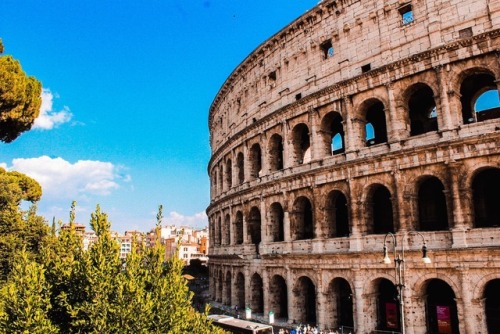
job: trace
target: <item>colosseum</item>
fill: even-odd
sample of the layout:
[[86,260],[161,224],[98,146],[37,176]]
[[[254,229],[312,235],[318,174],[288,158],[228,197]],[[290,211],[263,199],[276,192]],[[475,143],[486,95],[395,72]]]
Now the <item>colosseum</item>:
[[339,328],[357,333],[500,333],[500,0],[324,0],[260,45],[240,63],[223,84],[208,111],[212,155],[207,169],[211,182],[211,201],[207,210],[211,236],[209,252],[210,292],[212,301],[240,309],[249,308],[255,315],[289,324],[310,323],[322,329]]

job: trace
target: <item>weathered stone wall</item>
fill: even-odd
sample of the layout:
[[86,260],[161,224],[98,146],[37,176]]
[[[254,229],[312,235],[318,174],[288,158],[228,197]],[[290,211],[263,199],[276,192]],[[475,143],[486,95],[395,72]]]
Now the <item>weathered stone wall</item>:
[[[400,284],[393,266],[382,263],[383,245],[394,251],[391,233],[396,236],[398,255],[406,247],[404,316],[407,333],[425,333],[434,330],[436,319],[429,319],[427,306],[455,300],[452,309],[454,330],[463,333],[488,333],[485,304],[500,285],[500,217],[493,198],[500,198],[500,109],[498,103],[481,112],[475,102],[486,92],[498,92],[500,73],[500,1],[346,1],[322,2],[261,45],[240,64],[226,81],[211,105],[209,119],[212,153],[208,169],[211,180],[211,204],[207,210],[212,241],[210,247],[211,294],[214,299],[229,305],[248,306],[265,315],[272,310],[284,321],[314,322],[323,328],[345,325],[350,315],[357,334],[387,329],[386,314],[380,310],[385,292]],[[418,259],[424,240],[433,264],[423,265]],[[453,296],[428,297],[434,292],[448,289]],[[352,309],[346,319],[346,307]]]

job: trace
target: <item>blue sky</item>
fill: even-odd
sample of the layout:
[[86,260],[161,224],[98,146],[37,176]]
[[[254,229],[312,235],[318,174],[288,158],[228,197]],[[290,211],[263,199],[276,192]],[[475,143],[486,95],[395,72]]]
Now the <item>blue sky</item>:
[[209,203],[209,182],[206,170],[210,155],[207,122],[209,106],[225,79],[244,58],[261,43],[316,4],[319,0],[275,0],[271,1],[215,0],[147,0],[143,1],[117,0],[88,0],[82,1],[56,0],[3,0],[0,6],[0,34],[7,54],[11,54],[20,61],[25,71],[39,79],[44,87],[41,115],[33,129],[9,144],[0,143],[0,165],[10,170],[18,170],[36,178],[43,186],[44,194],[39,205],[39,213],[51,221],[53,216],[67,222],[72,199],[77,201],[77,221],[87,224],[97,203],[107,213],[115,230],[137,229],[145,231],[154,226],[158,204],[164,205],[165,223],[205,226],[207,221],[204,212]]

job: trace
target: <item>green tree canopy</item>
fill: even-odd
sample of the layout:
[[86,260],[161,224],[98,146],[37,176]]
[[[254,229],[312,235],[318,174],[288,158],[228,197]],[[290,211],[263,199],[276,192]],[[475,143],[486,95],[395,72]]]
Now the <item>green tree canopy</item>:
[[[8,143],[14,140],[22,133],[30,129],[34,121],[38,116],[40,110],[42,85],[35,77],[28,77],[22,69],[20,63],[10,55],[0,56],[0,140]],[[0,53],[3,53],[3,45],[0,39]]]

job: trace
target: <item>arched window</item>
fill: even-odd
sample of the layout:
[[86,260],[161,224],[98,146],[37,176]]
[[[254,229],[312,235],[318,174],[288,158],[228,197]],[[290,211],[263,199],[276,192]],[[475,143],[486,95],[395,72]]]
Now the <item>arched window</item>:
[[500,296],[500,279],[495,279],[488,282],[484,291],[484,295],[485,303],[484,302],[485,307],[486,323],[487,323],[488,333],[493,333],[497,332],[500,328],[500,298],[497,296]]
[[311,279],[305,276],[301,276],[298,280],[294,289],[294,293],[296,298],[296,302],[294,306],[296,310],[294,312],[298,317],[298,322],[308,324],[316,324],[316,289],[314,284]]
[[327,327],[337,328],[342,326],[353,327],[354,325],[353,302],[353,297],[351,288],[348,282],[342,278],[336,278],[329,283],[327,303],[326,305],[327,313]]
[[228,214],[226,214],[224,221],[224,225],[222,235],[223,233],[223,240],[222,244],[225,245],[229,245],[231,236],[230,235],[230,215]]
[[256,144],[252,145],[249,156],[250,170],[250,177],[253,179],[260,177],[260,175],[262,167],[262,163],[261,150],[260,145],[256,143]]
[[238,175],[237,173],[238,179],[238,183],[241,184],[244,182],[245,175],[244,168],[244,157],[242,152],[239,152],[237,156],[237,169]]
[[369,146],[381,143],[387,142],[387,132],[386,121],[383,103],[378,100],[373,99],[364,103],[365,113],[366,114],[365,119],[366,119],[365,132],[366,145]]
[[308,127],[303,123],[300,123],[293,128],[292,135],[293,150],[295,163],[298,164],[308,163],[311,159],[309,131]]
[[467,76],[462,83],[460,88],[463,124],[473,123],[500,117],[500,107],[499,92],[495,81],[495,77],[489,73],[480,73]]
[[269,295],[270,309],[275,311],[275,317],[281,319],[284,323],[288,318],[288,308],[287,285],[285,280],[282,276],[276,275],[271,278],[270,284]]
[[235,288],[236,301],[236,305],[241,309],[244,309],[246,305],[245,300],[245,277],[243,273],[239,272],[236,277]]
[[327,199],[325,210],[326,210],[327,230],[327,234],[328,238],[343,237],[347,237],[350,233],[348,213],[347,200],[343,193],[339,191],[333,191],[328,194]]
[[279,242],[284,241],[284,212],[282,207],[280,203],[274,202],[276,203],[271,204],[269,213],[270,223],[271,240],[274,242]]
[[251,299],[251,308],[253,312],[258,313],[263,313],[264,298],[263,289],[263,282],[261,276],[256,273],[252,276],[250,284],[252,294]]
[[231,305],[231,283],[232,285],[231,278],[231,273],[229,270],[226,274],[224,282],[224,296],[223,301],[224,305]]
[[230,189],[232,186],[232,163],[231,159],[229,159],[226,161],[225,178],[226,179],[225,181],[227,189]]
[[426,290],[424,294],[426,297],[427,333],[444,333],[457,334],[459,333],[456,297],[451,287],[445,282],[439,279],[431,279],[426,285]]
[[472,188],[474,208],[474,227],[496,227],[500,226],[500,207],[499,203],[500,193],[500,169],[494,168],[490,168],[480,172],[475,176],[472,184]]
[[368,233],[379,234],[385,234],[389,232],[394,233],[393,212],[391,195],[388,189],[381,185],[375,185],[371,190],[367,204],[367,211]]
[[420,185],[418,193],[419,223],[419,231],[432,231],[447,230],[449,226],[448,223],[448,219],[445,194],[444,193],[444,187],[440,180],[434,177],[430,177],[423,181]]
[[380,279],[377,285],[378,295],[377,302],[378,306],[377,323],[377,330],[394,331],[399,332],[401,328],[400,321],[401,316],[397,302],[397,292],[396,288],[393,283],[386,279]]
[[249,213],[249,214],[247,222],[247,234],[248,236],[249,234],[251,243],[257,245],[261,242],[261,215],[260,210],[256,207],[252,207]]
[[224,176],[223,171],[223,170],[222,161],[219,169],[219,190],[221,194],[224,190],[223,185],[223,177],[224,179],[223,174]]
[[411,92],[408,102],[408,107],[410,122],[410,134],[412,136],[438,130],[437,115],[436,105],[433,92],[431,88],[425,84],[419,83],[410,88]]
[[315,238],[314,237],[313,209],[311,203],[308,198],[302,196],[297,199],[294,204],[294,210],[293,214],[294,222],[292,229],[292,235],[294,236],[293,240],[302,240]]
[[321,123],[321,129],[323,140],[324,156],[328,156],[337,154],[345,151],[344,144],[344,133],[341,114],[335,112],[331,112],[325,115]]
[[277,134],[273,134],[270,139],[269,144],[269,165],[270,171],[276,171],[284,169],[283,160],[283,140],[281,136]]
[[239,211],[236,213],[236,217],[234,222],[235,228],[234,227],[235,238],[235,242],[238,246],[238,244],[243,244],[244,240],[243,233],[243,215],[241,211]]
[[222,237],[222,222],[220,216],[217,221],[216,232],[216,243],[217,245],[221,245]]

